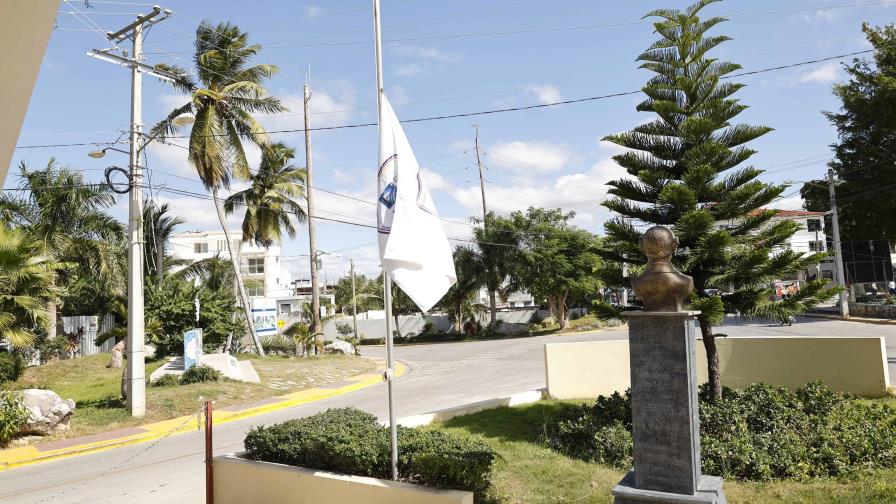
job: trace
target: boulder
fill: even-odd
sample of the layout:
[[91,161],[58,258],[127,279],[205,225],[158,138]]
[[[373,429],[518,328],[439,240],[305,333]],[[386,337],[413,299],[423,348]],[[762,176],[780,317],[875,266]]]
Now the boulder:
[[48,435],[57,430],[68,430],[69,422],[75,408],[75,403],[72,399],[65,400],[51,390],[35,389],[26,389],[22,391],[23,402],[29,411],[29,418],[25,425],[20,429],[19,434]]
[[324,352],[326,353],[348,355],[355,355],[355,349],[353,345],[347,342],[342,340],[336,339],[324,347]]

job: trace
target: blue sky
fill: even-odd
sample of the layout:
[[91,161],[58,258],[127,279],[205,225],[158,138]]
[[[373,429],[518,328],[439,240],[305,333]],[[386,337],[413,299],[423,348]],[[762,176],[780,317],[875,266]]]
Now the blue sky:
[[[640,89],[651,73],[638,69],[635,59],[656,37],[643,15],[654,8],[686,7],[689,2],[664,1],[582,0],[569,1],[497,0],[438,2],[427,0],[383,0],[384,84],[399,117],[405,119],[529,105]],[[598,203],[606,196],[605,182],[623,175],[609,157],[620,150],[598,140],[651,118],[634,110],[641,96],[626,96],[551,108],[409,124],[405,127],[443,219],[461,222],[481,213],[472,124],[479,123],[489,208],[503,213],[533,205],[576,210],[576,224],[599,233],[608,214]],[[265,47],[257,60],[281,67],[267,87],[291,109],[286,115],[261,119],[269,130],[302,128],[302,87],[310,64],[313,128],[376,121],[371,11],[369,0],[295,1],[173,0],[163,4],[174,15],[148,32],[145,47],[147,62],[189,64],[194,30],[201,19],[235,22]],[[62,3],[18,145],[114,141],[129,121],[129,74],[126,69],[85,56],[87,50],[111,45],[90,28],[119,29],[151,5],[118,2],[72,0]],[[831,0],[791,0],[787,2],[728,0],[708,6],[704,13],[731,18],[713,31],[733,37],[713,55],[741,64],[748,71],[868,49],[860,30],[863,20],[878,25],[894,22],[896,2]],[[836,134],[821,113],[838,107],[830,86],[845,77],[838,62],[832,61],[740,78],[747,86],[736,95],[750,108],[738,118],[743,122],[769,125],[776,130],[754,142],[753,165],[770,170],[763,180],[820,178]],[[375,206],[357,200],[376,199],[376,127],[314,132],[314,186],[355,198],[315,192],[321,216],[369,224],[375,222]],[[209,201],[166,193],[165,188],[203,191],[181,148],[156,144],[149,149],[148,165],[157,200],[168,203],[186,221],[183,230],[219,228]],[[324,258],[325,274],[331,279],[347,272],[346,257],[353,257],[360,272],[374,275],[378,268],[375,229],[318,221],[319,248],[343,255]],[[113,153],[99,161],[85,156],[91,147],[18,149],[13,161],[42,167],[50,156],[98,181],[109,164],[127,165],[126,156]],[[144,78],[143,112],[149,126],[186,100],[152,77]],[[303,228],[295,239],[286,241],[283,252],[296,274],[307,270],[307,235]],[[297,165],[305,165],[302,132],[271,135],[297,148]],[[446,223],[448,237],[469,237],[469,225]],[[796,196],[779,202],[783,208],[798,208],[802,202]],[[114,211],[123,220],[127,201],[121,201]],[[5,186],[15,182],[12,168]]]

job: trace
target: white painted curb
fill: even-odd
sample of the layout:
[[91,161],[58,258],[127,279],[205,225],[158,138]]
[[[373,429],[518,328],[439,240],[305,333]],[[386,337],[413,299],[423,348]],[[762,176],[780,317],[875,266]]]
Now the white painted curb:
[[[422,414],[399,418],[396,424],[408,427],[415,427],[428,425],[435,422],[443,422],[456,417],[481,411],[506,406],[513,406],[533,403],[545,398],[545,389],[538,389],[515,394],[503,397],[489,399],[455,407]],[[387,421],[379,423],[388,425]]]

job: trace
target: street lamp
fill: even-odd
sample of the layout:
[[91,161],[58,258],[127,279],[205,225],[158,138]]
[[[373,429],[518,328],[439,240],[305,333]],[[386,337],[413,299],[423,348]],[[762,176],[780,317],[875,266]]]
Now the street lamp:
[[[171,121],[174,126],[183,126],[191,124],[195,122],[195,116],[190,113],[184,113],[177,116]],[[112,150],[126,154],[130,154],[130,152],[112,147],[108,147],[101,149],[88,152],[88,156],[92,158],[99,159],[105,157],[107,151]],[[138,150],[141,150],[148,144],[159,136],[159,133],[146,139],[143,143],[143,146]]]

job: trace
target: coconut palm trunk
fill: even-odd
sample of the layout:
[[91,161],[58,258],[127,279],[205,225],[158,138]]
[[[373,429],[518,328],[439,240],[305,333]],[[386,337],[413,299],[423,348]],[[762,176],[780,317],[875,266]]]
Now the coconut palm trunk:
[[248,330],[252,338],[254,346],[259,355],[264,356],[264,351],[254,326],[254,321],[251,314],[251,307],[246,292],[237,258],[232,249],[232,244],[230,234],[227,228],[223,205],[218,195],[218,187],[213,187],[212,192],[214,203],[218,217],[225,235],[226,244],[233,268],[237,286],[237,291],[243,308]]

